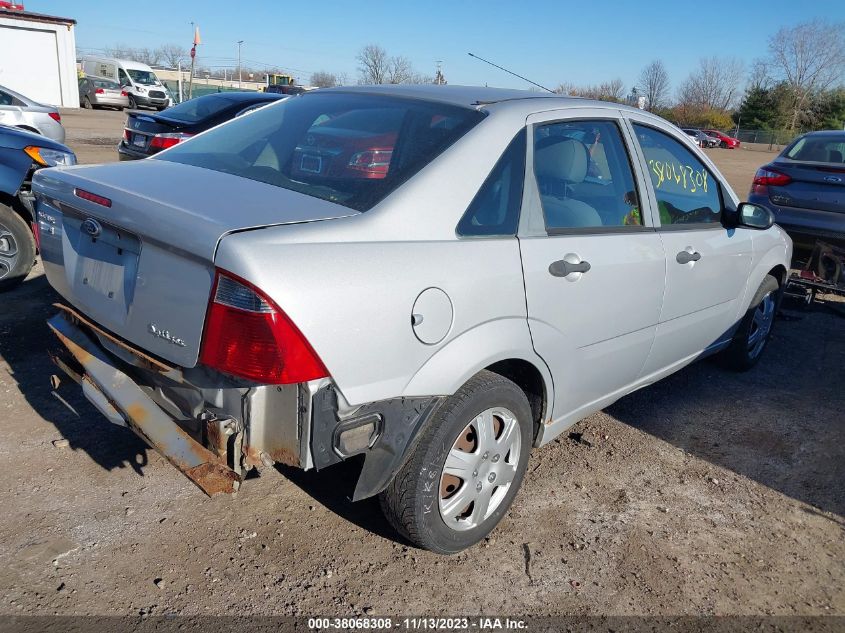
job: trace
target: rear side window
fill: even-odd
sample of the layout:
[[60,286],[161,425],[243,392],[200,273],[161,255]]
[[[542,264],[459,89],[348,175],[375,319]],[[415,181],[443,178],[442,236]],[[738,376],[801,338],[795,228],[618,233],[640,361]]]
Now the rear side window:
[[0,106],[24,106],[25,104],[21,101],[10,94],[0,90]]
[[319,91],[288,99],[223,125],[160,154],[155,158],[216,170],[307,194],[361,211],[368,210],[429,163],[482,119],[485,114],[473,109],[420,100],[371,95]]
[[458,225],[457,232],[460,236],[511,236],[516,235],[523,190],[526,147],[526,133],[524,129],[514,138],[497,163],[471,203]]
[[651,179],[657,197],[661,226],[666,227],[675,225],[706,224],[719,225],[721,221],[721,199],[719,185],[705,166],[680,142],[667,134],[646,126],[634,124],[635,133],[647,162]]
[[538,126],[534,134],[534,170],[543,209],[547,231],[551,233],[576,229],[595,229],[643,226],[631,164],[619,128],[614,122],[605,120],[573,120]]

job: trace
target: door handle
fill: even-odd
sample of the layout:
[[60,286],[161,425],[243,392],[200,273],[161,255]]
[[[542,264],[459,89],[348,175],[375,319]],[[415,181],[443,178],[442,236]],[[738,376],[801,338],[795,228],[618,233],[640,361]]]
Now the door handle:
[[679,252],[676,256],[676,261],[680,264],[686,264],[692,262],[698,261],[702,258],[699,252],[691,252],[684,250]]
[[587,273],[591,268],[590,262],[583,261],[576,263],[572,263],[565,260],[559,260],[551,263],[548,270],[550,274],[557,277],[565,277],[574,273]]

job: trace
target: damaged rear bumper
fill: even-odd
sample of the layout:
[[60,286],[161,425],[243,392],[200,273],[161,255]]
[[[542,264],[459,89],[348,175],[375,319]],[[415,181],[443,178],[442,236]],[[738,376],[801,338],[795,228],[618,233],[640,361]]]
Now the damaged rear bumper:
[[200,366],[190,369],[172,367],[133,348],[68,307],[56,305],[61,311],[47,322],[65,348],[52,356],[54,363],[81,388],[86,398],[112,423],[130,428],[208,495],[236,492],[247,470],[280,463],[303,469],[322,469],[354,456],[366,457],[352,498],[356,501],[377,494],[385,488],[402,465],[409,450],[443,397],[396,398],[349,407],[330,379],[290,385],[245,385]]
[[107,355],[78,327],[62,312],[47,321],[50,327],[84,371],[80,375],[64,361],[57,359],[57,364],[72,378],[79,381],[88,400],[111,421],[129,427],[207,494],[230,493],[237,490],[241,477],[217,455],[206,448],[175,423],[128,375],[114,367]]

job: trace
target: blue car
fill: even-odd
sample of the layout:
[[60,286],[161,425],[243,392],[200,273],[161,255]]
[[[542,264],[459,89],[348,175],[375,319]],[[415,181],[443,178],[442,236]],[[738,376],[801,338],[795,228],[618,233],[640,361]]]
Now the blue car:
[[73,152],[66,146],[43,136],[0,124],[0,290],[6,290],[20,283],[27,276],[35,261],[37,244],[31,228],[35,221],[31,180],[34,172],[41,168],[76,164],[76,158]]

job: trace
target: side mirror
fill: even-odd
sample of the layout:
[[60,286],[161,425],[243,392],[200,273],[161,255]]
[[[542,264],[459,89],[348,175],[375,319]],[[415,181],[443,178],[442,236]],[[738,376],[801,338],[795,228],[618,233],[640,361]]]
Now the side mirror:
[[765,207],[751,203],[743,202],[738,207],[736,217],[738,226],[760,230],[764,230],[770,228],[774,223],[774,216],[772,212]]

